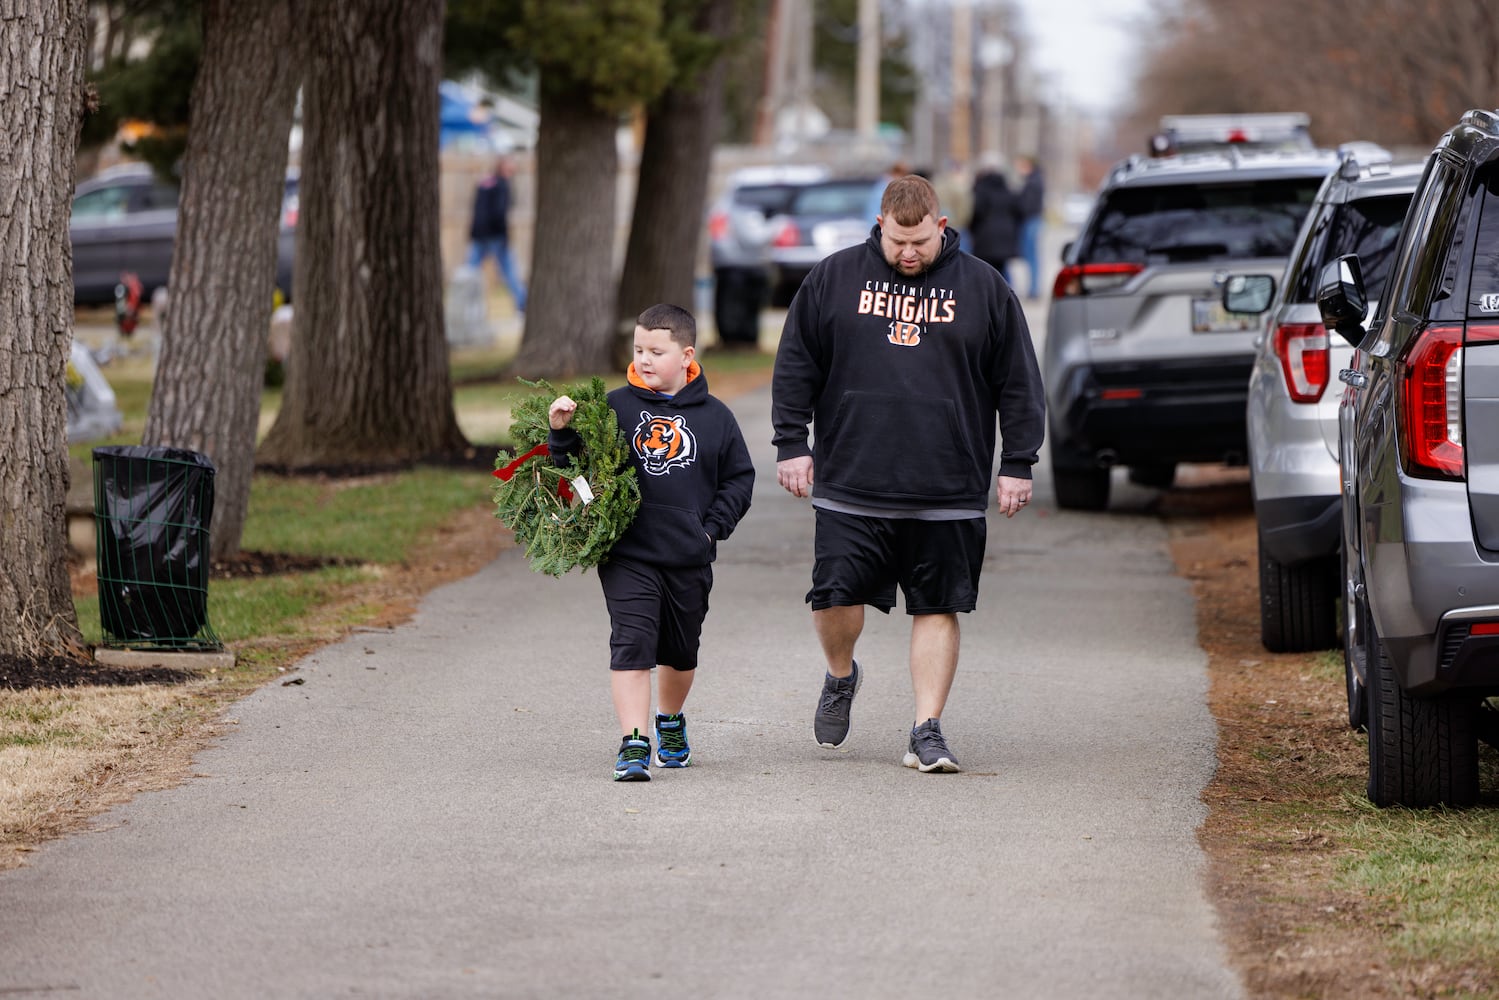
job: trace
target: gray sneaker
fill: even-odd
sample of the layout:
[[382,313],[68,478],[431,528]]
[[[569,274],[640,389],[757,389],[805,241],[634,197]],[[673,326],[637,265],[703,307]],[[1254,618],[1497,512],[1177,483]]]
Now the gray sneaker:
[[961,769],[954,755],[949,749],[941,732],[939,720],[932,718],[912,729],[908,750],[903,759],[903,766],[917,768],[923,772],[959,772]]
[[821,747],[832,749],[840,747],[846,740],[849,732],[851,706],[862,680],[862,672],[855,659],[852,663],[852,674],[846,678],[835,678],[828,673],[825,678],[821,696],[814,721],[814,736]]

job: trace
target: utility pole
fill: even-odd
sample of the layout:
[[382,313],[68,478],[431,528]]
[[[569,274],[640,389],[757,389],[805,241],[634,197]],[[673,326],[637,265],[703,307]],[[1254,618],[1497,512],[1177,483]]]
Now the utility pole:
[[864,143],[872,143],[877,137],[880,110],[879,91],[879,68],[881,49],[881,34],[879,0],[859,0],[858,15],[858,51],[856,85],[856,131]]
[[972,67],[971,62],[972,16],[971,0],[953,0],[952,19],[952,56],[951,61],[952,95],[951,125],[949,150],[951,158],[958,163],[970,163],[972,153],[971,144]]
[[754,141],[757,146],[768,146],[774,142],[777,120],[786,100],[789,53],[788,36],[791,25],[785,0],[771,0],[767,19],[764,88],[757,114]]

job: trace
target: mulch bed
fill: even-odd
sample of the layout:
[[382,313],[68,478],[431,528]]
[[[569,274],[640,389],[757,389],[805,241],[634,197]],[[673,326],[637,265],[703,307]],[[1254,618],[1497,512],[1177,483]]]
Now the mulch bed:
[[197,676],[195,672],[167,667],[125,668],[105,666],[91,660],[81,660],[63,656],[48,656],[37,658],[10,657],[0,653],[0,689],[22,690],[41,688],[65,688],[85,686],[125,686],[143,684],[181,684]]

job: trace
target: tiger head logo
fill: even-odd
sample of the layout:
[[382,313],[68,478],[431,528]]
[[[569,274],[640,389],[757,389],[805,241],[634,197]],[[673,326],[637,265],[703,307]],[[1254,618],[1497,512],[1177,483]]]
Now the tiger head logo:
[[695,439],[682,416],[659,417],[643,411],[632,438],[633,447],[646,472],[652,475],[665,475],[672,469],[690,465],[695,459]]

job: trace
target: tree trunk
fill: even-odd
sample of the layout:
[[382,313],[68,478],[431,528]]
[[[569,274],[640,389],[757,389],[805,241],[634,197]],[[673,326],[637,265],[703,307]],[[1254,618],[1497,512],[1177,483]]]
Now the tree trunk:
[[292,468],[402,465],[427,456],[454,454],[468,446],[456,422],[443,321],[439,225],[438,122],[443,0],[413,0],[399,4],[359,1],[310,5],[308,74],[304,90],[304,142],[292,345],[281,409],[257,456],[262,463]]
[[[536,218],[524,337],[512,368],[525,377],[567,378],[583,373],[601,372],[610,368],[617,286],[613,262],[617,177],[616,116],[596,109],[587,97],[560,92],[542,72],[540,118],[536,158]],[[566,227],[546,223],[561,219],[569,220]]]
[[69,228],[76,148],[81,124],[86,3],[82,0],[10,0],[0,23],[0,214],[0,424],[0,653],[18,656],[84,653],[70,589],[65,501],[69,486],[65,389],[72,334],[72,279]]
[[202,62],[194,88],[168,308],[143,443],[192,450],[206,454],[216,467],[215,504],[210,526],[211,558],[226,560],[239,552],[248,505],[275,285],[279,220],[284,191],[288,139],[302,63],[301,0],[206,0]]
[[[628,244],[618,295],[617,328],[625,335],[615,346],[617,358],[627,357],[635,316],[657,302],[670,302],[694,310],[694,279],[713,150],[718,138],[723,86],[723,58],[719,55],[694,78],[676,83],[649,110]],[[699,32],[725,41],[731,33],[735,0],[704,0],[694,27]]]

